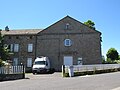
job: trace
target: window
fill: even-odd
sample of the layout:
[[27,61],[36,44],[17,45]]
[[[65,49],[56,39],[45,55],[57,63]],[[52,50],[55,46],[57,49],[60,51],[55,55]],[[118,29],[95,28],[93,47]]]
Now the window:
[[13,65],[16,66],[18,65],[18,58],[14,58],[13,61]]
[[69,39],[65,39],[64,41],[64,45],[67,46],[71,46],[72,45],[72,41]]
[[32,67],[32,58],[28,58],[27,61],[27,67]]
[[10,45],[5,44],[4,47],[7,47],[11,52],[15,51],[13,52],[18,52],[19,50],[19,44],[8,44]]
[[14,52],[18,52],[19,50],[19,44],[14,44]]
[[28,52],[32,52],[33,50],[33,44],[28,44]]
[[46,61],[35,61],[35,63],[33,64],[38,65],[45,65],[46,63]]
[[69,23],[66,23],[65,29],[69,29]]

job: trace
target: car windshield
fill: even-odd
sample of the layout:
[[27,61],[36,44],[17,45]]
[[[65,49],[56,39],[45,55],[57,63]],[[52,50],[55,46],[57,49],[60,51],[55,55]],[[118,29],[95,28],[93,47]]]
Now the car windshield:
[[45,61],[35,61],[35,65],[45,65]]

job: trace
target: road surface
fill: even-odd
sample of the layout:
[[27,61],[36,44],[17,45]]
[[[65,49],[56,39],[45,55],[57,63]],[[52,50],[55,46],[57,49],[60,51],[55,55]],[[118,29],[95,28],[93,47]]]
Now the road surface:
[[61,77],[61,73],[47,74],[41,74],[43,75],[39,74],[39,75],[26,74],[26,79],[17,80],[11,81],[6,81],[0,82],[0,90],[120,90],[120,72],[115,72],[113,73],[100,74],[94,75],[90,75],[82,76],[67,78],[63,78]]

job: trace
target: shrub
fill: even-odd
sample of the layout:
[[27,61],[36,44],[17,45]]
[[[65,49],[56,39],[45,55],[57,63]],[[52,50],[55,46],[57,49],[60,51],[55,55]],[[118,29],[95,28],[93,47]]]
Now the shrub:
[[3,60],[0,59],[0,67],[4,66]]
[[117,62],[115,63],[120,64],[120,60],[116,60],[113,62]]
[[65,73],[64,72],[63,77],[69,77],[69,73]]

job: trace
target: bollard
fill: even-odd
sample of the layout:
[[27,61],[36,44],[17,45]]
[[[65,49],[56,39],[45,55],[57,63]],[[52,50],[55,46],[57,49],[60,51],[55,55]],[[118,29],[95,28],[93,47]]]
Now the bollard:
[[62,65],[62,77],[64,77],[65,71],[65,65]]
[[69,66],[68,70],[70,78],[71,77],[75,76],[74,75],[73,66]]
[[25,68],[23,64],[23,80],[25,77]]

